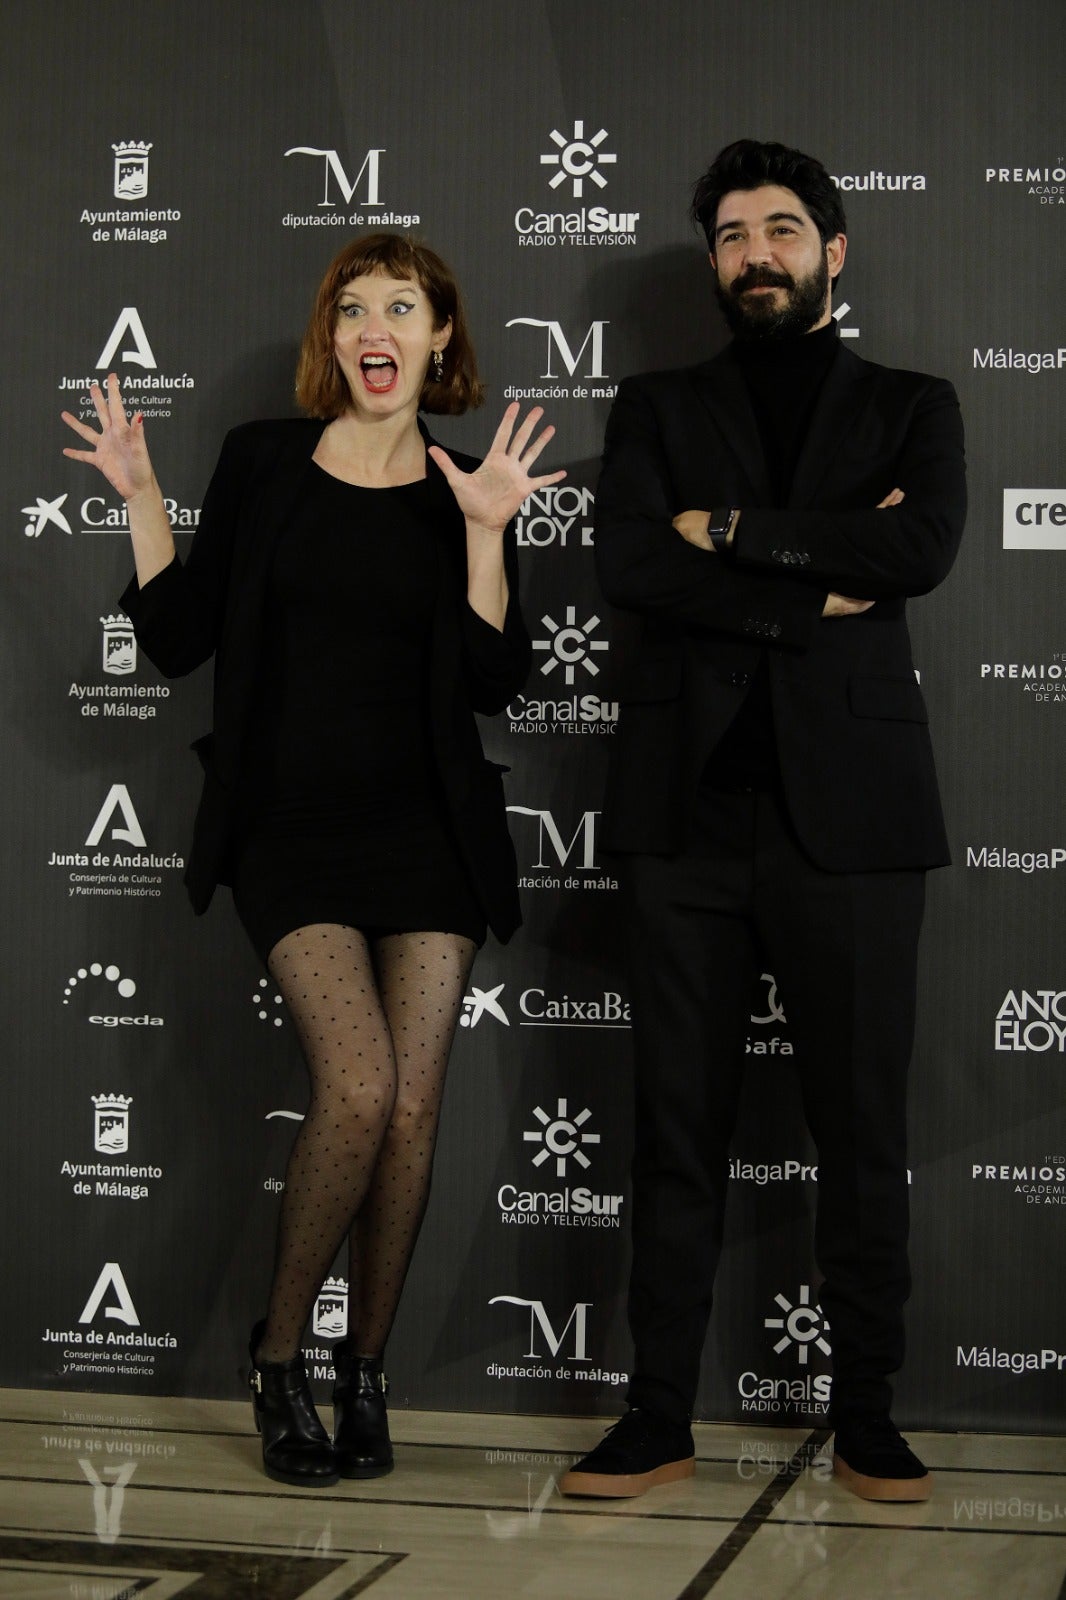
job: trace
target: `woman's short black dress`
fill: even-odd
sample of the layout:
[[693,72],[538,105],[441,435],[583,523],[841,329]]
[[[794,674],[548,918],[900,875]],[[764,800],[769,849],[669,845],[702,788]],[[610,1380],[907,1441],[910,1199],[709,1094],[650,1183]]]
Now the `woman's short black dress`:
[[354,927],[369,937],[400,930],[457,932],[482,944],[487,921],[458,854],[435,769],[428,713],[429,644],[439,579],[427,481],[373,490],[345,483],[311,463],[307,487],[275,551],[269,585],[262,678],[242,760],[241,822],[233,872],[234,901],[241,920],[263,961],[281,937],[299,927],[328,921]]

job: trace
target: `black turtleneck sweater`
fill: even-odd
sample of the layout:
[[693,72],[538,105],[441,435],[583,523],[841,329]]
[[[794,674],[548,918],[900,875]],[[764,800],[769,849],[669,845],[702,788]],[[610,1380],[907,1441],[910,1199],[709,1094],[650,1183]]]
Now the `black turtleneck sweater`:
[[[814,406],[837,349],[837,326],[831,321],[827,326],[807,334],[778,339],[735,340],[730,349],[742,372],[765,454],[774,507],[785,507]],[[733,720],[708,760],[703,781],[718,790],[770,789],[777,780],[778,767],[770,691],[767,651],[764,647],[746,695]],[[742,549],[744,515],[740,516],[736,538]]]

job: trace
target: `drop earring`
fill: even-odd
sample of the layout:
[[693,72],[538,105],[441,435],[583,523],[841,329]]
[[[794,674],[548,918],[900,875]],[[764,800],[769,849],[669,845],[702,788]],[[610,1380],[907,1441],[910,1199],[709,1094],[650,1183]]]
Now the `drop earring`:
[[435,350],[432,357],[434,373],[434,381],[439,382],[443,381],[444,365],[443,353],[439,350]]

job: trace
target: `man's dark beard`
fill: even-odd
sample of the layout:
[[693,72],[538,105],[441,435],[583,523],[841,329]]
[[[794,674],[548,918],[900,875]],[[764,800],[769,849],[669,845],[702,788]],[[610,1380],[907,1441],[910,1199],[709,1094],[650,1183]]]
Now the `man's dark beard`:
[[[735,280],[727,290],[723,288],[716,275],[714,287],[717,300],[732,333],[739,339],[774,339],[804,334],[810,330],[823,314],[829,285],[828,263],[823,251],[819,265],[806,277],[797,281],[788,274],[765,267],[753,266]],[[759,296],[745,302],[740,297],[744,290],[758,286],[782,287],[786,292],[785,304],[776,310],[773,298]]]

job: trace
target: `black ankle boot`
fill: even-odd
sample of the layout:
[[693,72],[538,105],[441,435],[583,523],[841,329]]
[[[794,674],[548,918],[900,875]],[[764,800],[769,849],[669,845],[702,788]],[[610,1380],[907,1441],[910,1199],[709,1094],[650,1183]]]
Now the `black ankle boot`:
[[354,1356],[349,1339],[334,1345],[333,1354],[336,1377],[333,1393],[334,1417],[334,1450],[337,1470],[343,1478],[362,1479],[384,1476],[393,1469],[393,1453],[389,1433],[385,1399],[388,1386],[380,1357]]
[[250,1342],[251,1370],[249,1379],[256,1427],[262,1437],[264,1470],[270,1478],[283,1483],[301,1486],[326,1487],[338,1482],[338,1470],[330,1440],[316,1413],[308,1384],[302,1353],[285,1362],[256,1362],[256,1351],[266,1325],[261,1321],[253,1328]]

